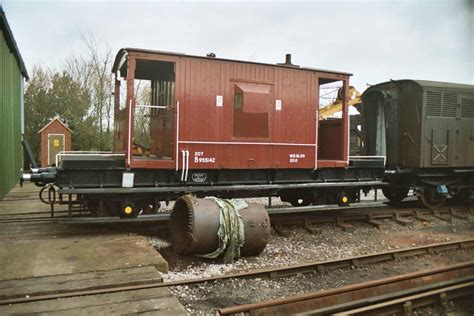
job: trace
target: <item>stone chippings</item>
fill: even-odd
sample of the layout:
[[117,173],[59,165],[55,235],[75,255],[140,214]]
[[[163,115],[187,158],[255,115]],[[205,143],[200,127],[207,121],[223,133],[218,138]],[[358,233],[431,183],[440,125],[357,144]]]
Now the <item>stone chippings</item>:
[[166,240],[158,238],[150,238],[149,241],[152,246],[156,249],[158,250],[169,247],[171,246],[170,242]]
[[[389,262],[344,269],[329,270],[323,273],[298,274],[290,277],[269,279],[261,278],[242,280],[232,279],[219,282],[211,282],[204,284],[174,287],[169,288],[186,308],[188,312],[194,315],[204,315],[215,314],[217,309],[236,305],[260,302],[266,300],[272,300],[316,291],[345,286],[351,284],[422,270],[437,268],[441,265],[447,265],[470,260],[474,254],[474,250],[450,252],[448,256],[442,254],[411,258]],[[432,315],[441,315],[436,313]]]
[[[195,257],[178,258],[178,263],[162,276],[165,282],[208,277],[274,267],[282,267],[295,264],[336,259],[429,244],[469,238],[474,237],[474,231],[471,223],[456,219],[449,223],[431,217],[429,223],[418,221],[412,218],[414,225],[407,227],[401,226],[390,220],[380,220],[384,228],[379,230],[364,222],[354,222],[355,230],[351,232],[345,232],[333,224],[318,225],[322,233],[318,235],[311,235],[300,227],[293,227],[290,231],[289,237],[283,237],[272,231],[269,243],[263,252],[258,256],[242,258],[231,264],[222,264],[217,260],[206,260]],[[424,269],[433,268],[440,265],[470,260],[474,252],[473,250],[455,252],[449,255],[443,254],[389,262],[372,266],[363,266],[355,268],[348,273],[347,269],[333,270],[323,274],[299,274],[288,278],[268,279],[232,280],[187,286],[173,287],[171,290],[191,314],[215,314],[217,308],[290,296],[318,290],[336,287],[358,282]],[[150,241],[159,252],[170,245],[166,240],[151,238]]]

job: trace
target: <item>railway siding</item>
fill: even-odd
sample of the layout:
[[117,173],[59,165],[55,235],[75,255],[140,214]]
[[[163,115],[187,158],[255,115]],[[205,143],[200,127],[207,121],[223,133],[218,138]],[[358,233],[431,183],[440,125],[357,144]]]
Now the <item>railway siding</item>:
[[[315,315],[322,315],[347,312],[341,315],[359,314],[364,315],[369,312],[382,311],[386,314],[399,312],[400,306],[393,311],[394,305],[402,305],[402,312],[405,303],[426,297],[426,291],[432,295],[446,293],[461,289],[465,293],[458,293],[458,296],[468,296],[472,294],[474,276],[474,262],[470,261],[462,264],[458,264],[436,269],[405,274],[333,289],[284,298],[276,300],[220,309],[220,314],[225,315],[254,312],[261,315],[301,313]],[[385,309],[392,308],[389,312]]]
[[[10,282],[17,282],[14,291],[6,294],[0,306],[3,315],[25,310],[25,314],[36,305],[44,311],[62,310],[56,301],[62,301],[68,313],[82,310],[92,313],[143,311],[156,305],[159,311],[175,314],[201,312],[215,313],[218,308],[250,302],[244,297],[262,300],[293,295],[309,289],[311,284],[321,285],[316,290],[358,282],[406,271],[407,267],[420,269],[432,267],[425,264],[444,265],[468,260],[473,255],[472,208],[449,206],[435,212],[414,207],[408,202],[405,207],[396,211],[385,206],[326,209],[307,207],[295,214],[292,208],[273,208],[272,220],[283,225],[288,236],[280,236],[275,232],[271,234],[270,243],[261,256],[244,258],[233,265],[224,265],[219,262],[193,258],[177,258],[179,264],[171,263],[173,271],[161,275],[165,281],[157,280],[152,272],[134,282],[131,277],[118,278],[117,283],[108,273],[157,266],[156,260],[169,252],[169,244],[155,237],[147,238],[143,234],[156,235],[167,222],[165,212],[154,219],[149,217],[138,220],[101,219],[95,223],[93,219],[77,216],[69,218],[58,209],[58,218],[50,219],[48,210],[36,210],[28,198],[35,194],[33,190],[25,193],[26,200],[17,192],[4,203],[4,209],[11,211],[0,218],[0,226],[5,242],[0,254],[0,260],[12,259],[0,263],[6,270],[0,273],[0,289]],[[269,268],[280,267],[257,277],[247,276],[247,280],[225,277],[212,288],[214,275]],[[93,281],[92,274],[100,271],[109,282]],[[35,290],[21,282],[43,282],[42,289]],[[197,280],[181,281],[198,276],[209,276],[207,284]],[[283,268],[291,263],[300,266],[290,273]],[[64,281],[66,285],[56,291],[47,291]],[[365,255],[375,252],[384,252],[370,259]],[[320,260],[319,266],[311,267],[309,261]],[[89,275],[91,281],[75,279]],[[370,222],[377,223],[379,229],[375,229]],[[72,280],[61,281],[63,275]],[[171,309],[169,302],[179,310]],[[128,309],[132,304],[137,309]]]

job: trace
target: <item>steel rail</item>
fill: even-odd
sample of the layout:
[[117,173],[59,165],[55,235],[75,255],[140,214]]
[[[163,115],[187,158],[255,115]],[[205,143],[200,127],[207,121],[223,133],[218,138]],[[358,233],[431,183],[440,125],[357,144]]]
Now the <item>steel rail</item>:
[[[50,214],[49,210],[44,212],[17,213],[13,214],[0,214],[0,223],[19,222],[26,222],[30,221],[35,222],[41,221],[65,224],[102,224],[152,222],[165,222],[169,221],[170,215],[169,213],[163,213],[148,215],[140,215],[136,218],[121,218],[117,216],[111,217],[74,216],[73,217],[65,216],[57,216],[53,218],[49,216],[40,216],[19,218],[20,216],[29,215],[33,215]],[[291,213],[297,214],[306,214],[321,211],[338,211],[338,210],[346,212],[352,210],[382,208],[387,206],[381,202],[366,202],[351,205],[346,207],[341,207],[337,205],[323,205],[299,207],[280,207],[268,208],[267,210],[270,216],[287,213],[289,217]],[[68,214],[68,211],[58,211],[54,213],[64,214]],[[81,212],[87,214],[87,210]]]
[[[286,216],[298,214],[305,214],[322,211],[336,211],[338,210],[346,212],[352,210],[369,209],[386,207],[386,205],[381,202],[367,202],[369,203],[364,203],[352,205],[345,207],[341,207],[337,205],[322,205],[298,207],[282,207],[266,208],[270,216],[287,214]],[[146,221],[144,222],[153,221],[168,221],[170,217],[170,213],[160,213],[162,214],[145,215],[141,215],[136,218],[105,217],[88,217],[80,218],[74,217],[70,218],[62,217],[59,222],[67,224],[96,223],[124,223]]]
[[[291,221],[291,217],[298,219],[304,218],[308,219],[308,214],[314,217],[314,221],[318,222],[317,218],[326,212],[333,211],[337,211],[337,213],[327,213],[333,217],[347,217],[347,220],[364,220],[369,215],[374,219],[383,219],[392,217],[396,213],[402,216],[411,216],[418,217],[421,215],[433,215],[433,211],[428,209],[421,210],[415,207],[411,208],[395,208],[387,205],[386,201],[376,201],[374,202],[362,202],[342,207],[336,204],[328,205],[316,205],[296,207],[277,207],[267,208],[269,215],[274,219],[281,217]],[[115,223],[161,221],[165,221],[169,220],[169,213],[160,213],[162,214],[140,215],[136,218],[105,217],[93,217],[89,216],[79,217],[67,217],[65,216],[50,218],[53,222],[56,219],[65,224],[98,223]],[[454,210],[471,212],[473,209],[468,206],[461,205],[457,206],[447,206],[435,211],[440,214],[447,213],[453,213]],[[4,217],[40,214],[49,214],[49,211],[41,212],[17,214],[0,214],[0,221],[6,219]],[[57,213],[65,214],[68,211],[57,211]],[[327,222],[334,221],[334,218],[326,221]],[[372,209],[380,209],[375,212]],[[82,211],[84,214],[88,211]],[[466,208],[462,210],[459,208]]]
[[[279,216],[286,217],[298,216],[301,215],[306,216],[309,214],[314,213],[315,216],[319,216],[325,212],[334,211],[341,211],[336,214],[330,213],[334,216],[346,216],[358,214],[367,215],[369,214],[374,215],[381,213],[392,214],[396,212],[401,214],[412,215],[414,210],[407,210],[389,207],[385,202],[363,202],[343,207],[334,204],[330,205],[320,205],[296,207],[277,207],[267,208],[269,215],[273,217]],[[143,220],[144,221],[165,221],[169,219],[169,213],[161,213],[163,214],[141,215],[137,218],[130,218],[126,219],[118,217],[90,218],[90,217],[66,219],[66,216],[60,219],[69,222],[67,223],[93,222],[97,219],[97,222],[134,222]],[[421,213],[430,215],[429,214],[433,211],[429,210],[425,210]],[[387,210],[378,210],[374,213],[373,209],[381,209],[383,208],[387,208]],[[443,208],[440,212],[447,212]]]
[[[287,211],[279,212],[277,211],[270,213],[272,225],[277,226],[299,225],[307,223],[325,223],[338,222],[339,220],[352,221],[367,221],[375,226],[380,226],[375,220],[388,219],[393,219],[403,225],[409,225],[411,221],[400,218],[405,217],[411,217],[425,221],[430,221],[426,216],[432,216],[445,221],[452,221],[446,215],[466,220],[469,220],[469,216],[474,209],[470,207],[462,205],[458,206],[444,207],[438,210],[411,208],[395,208],[382,204],[378,207],[375,203],[373,206],[360,207],[356,209],[352,209],[341,207],[334,209],[323,209],[315,211],[302,212],[296,209],[291,212]],[[330,210],[337,210],[337,212],[324,212]]]
[[0,202],[6,203],[10,202],[25,201],[33,201],[38,200],[38,199],[37,195],[36,197],[26,197],[28,198],[20,197],[11,197],[5,198],[2,200]]
[[[27,196],[33,194],[37,194],[39,191],[40,187],[35,187],[34,190],[29,190],[24,186],[19,188],[14,189],[5,195],[5,197],[20,197]],[[13,191],[14,190],[16,191]]]
[[149,228],[151,227],[146,228],[140,227],[136,228],[135,228],[124,230],[119,230],[108,228],[100,228],[89,230],[85,232],[81,231],[56,231],[53,233],[47,231],[43,232],[27,233],[16,234],[15,232],[9,232],[6,234],[0,234],[0,237],[5,241],[17,240],[20,239],[25,240],[41,238],[54,236],[55,238],[60,237],[83,237],[101,235],[108,235],[127,234],[131,233],[138,234],[138,233],[145,236],[156,236],[156,232],[160,227]]
[[[50,215],[50,211],[49,210],[47,211],[29,212],[17,213],[5,214],[0,214],[0,220],[1,218],[10,217],[24,216],[31,215],[40,215],[45,214]],[[57,211],[54,213],[61,213],[68,214],[68,212],[66,211]]]
[[[415,309],[435,304],[440,300],[444,301],[456,299],[474,294],[474,277],[470,276],[461,281],[460,284],[455,284],[457,280],[452,281],[455,285],[447,286],[413,295],[400,298],[385,302],[366,306],[332,314],[337,316],[348,315],[382,315],[396,314],[407,310],[411,311]],[[314,315],[314,313],[310,313],[309,314]]]
[[82,217],[84,218],[76,217],[71,218],[67,217],[58,218],[57,222],[61,224],[109,224],[132,223],[155,222],[168,222],[170,218],[170,213],[161,213],[163,214],[144,215],[140,215],[136,218],[131,218],[109,217]]
[[51,217],[49,216],[46,217],[42,216],[44,217],[25,218],[4,219],[0,219],[0,224],[19,223],[30,223],[47,222],[51,222]]
[[252,313],[263,315],[277,314],[326,315],[343,312],[343,315],[351,314],[349,310],[355,310],[372,305],[375,310],[380,302],[392,301],[405,298],[405,302],[410,297],[424,292],[438,290],[449,287],[463,288],[474,281],[474,261],[471,261],[439,268],[409,273],[376,280],[359,283],[346,286],[267,301],[218,309],[221,315],[227,315],[243,313]]
[[396,259],[443,252],[444,251],[474,248],[474,238],[443,243],[439,243],[421,246],[371,254],[321,262],[319,261],[283,267],[256,270],[247,272],[227,274],[211,277],[190,279],[178,281],[164,282],[139,285],[100,288],[85,290],[45,294],[36,296],[24,297],[12,297],[0,300],[0,305],[14,304],[78,296],[100,294],[143,289],[189,285],[226,280],[230,279],[267,278],[285,277],[302,273],[320,272],[332,269],[336,269],[373,263],[383,262]]
[[[52,219],[50,215],[50,211],[42,211],[40,212],[28,212],[22,213],[4,214],[0,214],[0,224],[13,223],[37,222],[54,222],[59,219],[64,218],[68,218],[68,211],[58,211],[54,214],[60,214],[60,216],[56,216]],[[88,211],[83,211],[84,215],[88,213]],[[48,214],[48,216],[44,215]]]
[[[428,221],[431,220],[427,216],[433,216],[442,220],[451,221],[451,216],[466,220],[469,220],[469,216],[474,209],[462,206],[458,207],[446,207],[437,211],[428,210],[410,209],[395,209],[378,202],[371,202],[369,203],[359,204],[346,207],[341,207],[334,205],[299,207],[271,208],[267,210],[270,216],[272,226],[279,232],[283,232],[281,227],[295,225],[303,225],[308,228],[314,224],[331,223],[335,223],[346,229],[351,226],[347,221],[365,221],[379,228],[384,225],[375,221],[377,220],[386,219],[392,219],[403,225],[408,225],[414,222],[401,217],[412,217],[416,219]],[[12,223],[22,224],[39,223],[47,223],[65,225],[106,225],[108,224],[127,225],[146,223],[154,223],[158,224],[160,229],[165,230],[169,229],[168,224],[170,216],[169,212],[150,215],[140,215],[136,218],[104,217],[77,216],[71,217],[66,216],[50,217],[31,217],[19,218],[14,214],[14,218],[6,218],[0,215],[0,225]],[[317,228],[313,227],[310,229],[314,230]]]
[[338,210],[345,211],[357,209],[372,208],[379,208],[388,206],[382,201],[377,201],[373,202],[360,202],[352,204],[348,206],[340,206],[336,204],[320,205],[316,205],[293,207],[277,207],[267,208],[268,213],[270,214],[301,213],[305,213],[319,211],[331,211]]

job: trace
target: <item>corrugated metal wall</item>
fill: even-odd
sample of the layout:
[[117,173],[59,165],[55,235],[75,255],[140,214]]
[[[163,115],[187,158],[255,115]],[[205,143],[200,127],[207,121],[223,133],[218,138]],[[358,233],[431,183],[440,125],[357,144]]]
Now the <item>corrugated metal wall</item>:
[[21,145],[21,83],[23,79],[16,60],[6,43],[3,31],[0,31],[0,201],[4,197],[17,182],[19,179],[19,174],[23,159],[23,155]]

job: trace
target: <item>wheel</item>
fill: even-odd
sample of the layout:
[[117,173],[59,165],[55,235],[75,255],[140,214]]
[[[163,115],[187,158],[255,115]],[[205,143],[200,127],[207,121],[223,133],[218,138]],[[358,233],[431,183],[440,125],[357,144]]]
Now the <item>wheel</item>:
[[384,187],[383,186],[382,191],[384,195],[391,203],[395,204],[399,204],[403,199],[407,197],[409,190],[408,188],[404,188],[388,186],[389,187]]
[[306,206],[310,205],[312,202],[312,197],[308,196],[302,196],[304,197],[297,198],[293,198],[288,202],[292,203],[290,204],[295,207]]
[[425,189],[422,194],[418,195],[418,199],[422,205],[423,205],[431,209],[435,209],[441,207],[445,202],[447,198],[447,195],[442,195],[436,192],[436,189]]
[[309,190],[287,190],[280,193],[280,199],[284,202],[289,202],[292,206],[296,207],[303,206],[307,206],[313,203],[315,196],[314,192],[313,192]]
[[474,189],[471,189],[467,188],[462,190],[454,197],[456,198],[458,202],[462,203],[466,203],[469,205],[474,203]]

